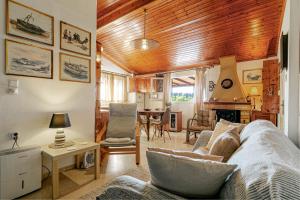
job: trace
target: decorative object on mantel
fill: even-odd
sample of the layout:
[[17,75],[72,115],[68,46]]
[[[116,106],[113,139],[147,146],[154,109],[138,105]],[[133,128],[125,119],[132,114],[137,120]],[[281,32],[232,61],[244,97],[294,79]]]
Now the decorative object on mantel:
[[50,128],[56,128],[57,130],[54,143],[49,145],[49,147],[54,148],[62,148],[66,147],[71,146],[75,143],[71,142],[65,142],[65,136],[63,128],[71,127],[71,125],[69,117],[67,113],[53,113],[49,127]]
[[160,46],[159,42],[153,39],[150,39],[146,38],[146,23],[147,13],[147,9],[144,9],[144,33],[143,38],[136,39],[132,41],[131,42],[132,47],[137,50],[141,50],[144,51],[152,49],[157,48]]
[[27,76],[32,77],[44,78],[53,79],[53,50],[46,49],[39,47],[6,39],[5,41],[6,43],[6,74],[11,75]]
[[251,70],[244,70],[243,73],[243,84],[254,84],[261,83],[262,81],[262,70],[260,69],[253,69]]
[[233,85],[233,81],[230,79],[224,79],[221,83],[222,88],[226,89],[230,89]]
[[91,81],[91,63],[90,59],[88,59],[63,53],[60,53],[60,80],[77,82],[90,83]]
[[81,54],[87,56],[91,56],[91,32],[89,32],[80,28],[62,21],[60,23],[60,48],[63,50],[69,51],[75,53]]
[[38,42],[53,46],[54,44],[54,17],[39,11],[30,7],[14,1],[9,0],[7,1],[6,20],[6,32],[7,34]]
[[216,84],[215,85],[214,81],[209,81],[209,92],[213,92],[214,89]]

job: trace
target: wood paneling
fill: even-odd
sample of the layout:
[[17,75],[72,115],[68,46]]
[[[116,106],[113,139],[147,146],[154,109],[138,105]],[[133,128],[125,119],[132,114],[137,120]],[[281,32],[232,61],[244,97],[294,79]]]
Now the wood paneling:
[[[104,51],[120,63],[128,68],[137,74],[142,74],[197,67],[220,63],[218,57],[229,55],[236,55],[238,61],[243,61],[264,58],[277,55],[277,48],[279,40],[281,21],[285,4],[285,0],[191,0],[157,0],[150,3],[142,0],[139,5],[144,2],[146,6],[137,6],[135,10],[127,8],[131,12],[120,12],[129,4],[121,5],[122,0],[116,1],[110,1],[106,0],[98,6],[98,16],[105,17],[118,15],[112,20],[108,20],[105,26],[101,26],[97,32],[97,40],[104,46]],[[134,50],[130,45],[130,41],[142,37],[143,33],[143,11],[144,7],[148,9],[146,29],[146,37],[160,41],[160,47],[156,49],[142,52]],[[108,8],[114,4],[116,8],[109,10]],[[101,16],[101,9],[106,12]],[[132,0],[131,3],[139,0]]]

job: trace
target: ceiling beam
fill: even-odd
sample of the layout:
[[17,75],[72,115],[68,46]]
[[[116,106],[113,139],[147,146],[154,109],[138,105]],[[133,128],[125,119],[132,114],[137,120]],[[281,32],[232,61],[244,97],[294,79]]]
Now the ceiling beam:
[[[113,10],[118,9],[122,6],[123,6],[127,3],[133,1],[131,0],[118,0],[118,1],[101,10],[97,10],[97,19],[106,15],[113,11]],[[101,1],[103,0],[99,0],[97,1]]]
[[[129,2],[123,5],[119,5],[115,9],[112,4],[110,7],[114,8],[108,13],[103,16],[100,15],[102,14],[98,14],[102,17],[98,18],[97,19],[97,27],[99,28],[104,26],[118,19],[123,16],[128,14],[135,10],[136,10],[156,0],[132,0],[134,1],[129,1]],[[108,6],[107,10],[109,8]]]
[[185,84],[190,85],[194,85],[192,83],[185,81],[179,78],[173,78],[176,80]]

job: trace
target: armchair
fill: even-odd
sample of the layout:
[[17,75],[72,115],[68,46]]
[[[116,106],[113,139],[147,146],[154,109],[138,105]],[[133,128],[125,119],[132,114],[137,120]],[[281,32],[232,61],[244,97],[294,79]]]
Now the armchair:
[[139,123],[137,123],[137,104],[125,104],[111,103],[109,106],[110,113],[109,114],[109,121],[106,130],[101,131],[101,136],[98,137],[102,139],[100,142],[101,160],[102,162],[104,157],[107,154],[136,154],[136,164],[138,165],[140,161],[140,134]]
[[188,118],[187,125],[186,137],[186,141],[188,144],[190,137],[190,133],[194,133],[194,134],[196,138],[196,133],[200,133],[204,130],[213,130],[215,126],[216,122],[216,111],[212,110],[201,110],[196,114],[194,114],[193,118],[189,119]]

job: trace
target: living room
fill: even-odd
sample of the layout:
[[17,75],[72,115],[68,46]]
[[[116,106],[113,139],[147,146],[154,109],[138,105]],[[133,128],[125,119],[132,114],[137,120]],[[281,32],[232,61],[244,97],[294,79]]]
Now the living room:
[[298,0],[189,1],[135,0],[4,0],[0,3],[2,24],[0,46],[3,70],[0,74],[0,125],[1,129],[0,142],[0,199],[144,199],[176,199],[197,198],[240,199],[264,198],[271,199],[300,199],[300,185],[299,82],[300,18],[299,14],[300,4]]

